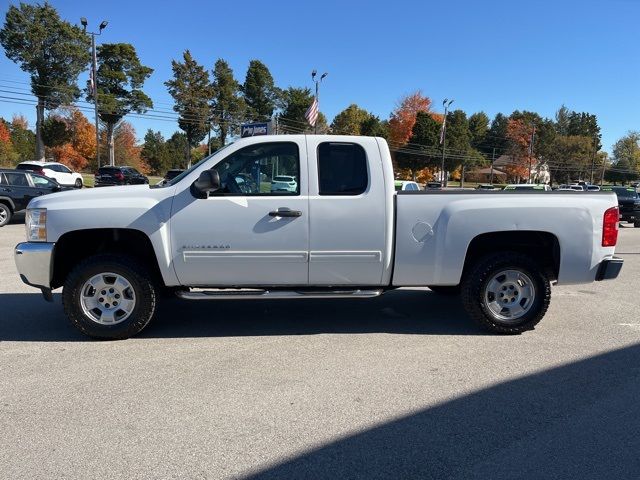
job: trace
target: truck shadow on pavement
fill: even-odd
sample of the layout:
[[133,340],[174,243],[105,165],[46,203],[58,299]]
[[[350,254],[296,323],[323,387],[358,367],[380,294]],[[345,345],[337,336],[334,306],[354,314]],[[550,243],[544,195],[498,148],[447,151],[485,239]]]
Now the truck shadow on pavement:
[[640,345],[636,344],[552,369],[499,384],[347,436],[245,477],[257,480],[276,479],[389,479],[393,478],[414,479],[440,478],[457,479],[531,479],[535,478],[624,479],[638,478],[640,467],[640,402]]
[[[248,300],[188,301],[173,299],[160,301],[155,318],[137,338],[168,338],[291,335],[309,335],[325,333],[384,333],[438,335],[484,335],[485,333],[474,325],[463,310],[457,297],[441,296],[425,290],[400,290],[390,292],[376,299],[346,299]],[[79,341],[88,340],[70,324],[62,310],[60,293],[54,294],[54,304],[46,303],[39,294],[16,294],[0,294],[0,341]]]

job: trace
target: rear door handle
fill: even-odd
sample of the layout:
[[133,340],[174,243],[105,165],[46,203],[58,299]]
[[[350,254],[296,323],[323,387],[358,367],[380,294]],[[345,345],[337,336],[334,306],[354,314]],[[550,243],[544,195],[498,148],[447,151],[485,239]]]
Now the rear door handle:
[[298,217],[302,216],[302,212],[297,210],[292,210],[288,208],[284,207],[284,208],[281,207],[274,211],[269,212],[269,215],[273,217]]

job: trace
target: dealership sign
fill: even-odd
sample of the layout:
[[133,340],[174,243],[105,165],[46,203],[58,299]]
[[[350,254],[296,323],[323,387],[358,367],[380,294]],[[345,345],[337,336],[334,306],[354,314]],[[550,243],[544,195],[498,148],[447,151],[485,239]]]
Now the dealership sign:
[[270,134],[270,122],[263,123],[257,123],[241,124],[241,138],[248,137],[257,136]]

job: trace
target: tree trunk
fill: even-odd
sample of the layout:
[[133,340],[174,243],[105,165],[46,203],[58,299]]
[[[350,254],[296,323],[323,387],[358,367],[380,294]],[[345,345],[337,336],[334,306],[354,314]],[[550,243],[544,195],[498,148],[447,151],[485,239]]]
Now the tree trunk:
[[114,142],[113,138],[114,134],[114,123],[107,123],[107,147],[108,151],[109,165],[114,166],[115,164],[115,157]]
[[37,116],[36,123],[36,149],[35,154],[37,160],[45,160],[45,149],[43,140],[42,135],[42,130],[44,119],[44,98],[38,98],[36,109]]

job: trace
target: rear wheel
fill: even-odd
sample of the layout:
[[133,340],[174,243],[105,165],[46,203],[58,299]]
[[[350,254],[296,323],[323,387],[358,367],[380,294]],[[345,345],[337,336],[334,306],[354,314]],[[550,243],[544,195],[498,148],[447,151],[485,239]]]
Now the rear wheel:
[[467,273],[462,283],[461,295],[463,304],[470,317],[484,328],[494,333],[517,334],[532,329],[544,316],[550,303],[550,283],[540,267],[528,256],[513,252],[490,254],[480,259]]
[[86,260],[73,269],[65,281],[63,292],[63,302],[65,311],[72,323],[81,331],[90,337],[102,339],[126,339],[138,333],[151,321],[155,310],[156,300],[155,288],[146,269],[129,257],[116,255],[97,255]]
[[3,203],[0,202],[0,227],[4,226],[4,225],[8,224],[12,216],[12,212],[10,208],[7,204]]
[[83,187],[83,183],[82,179],[76,179],[75,184],[75,188],[80,189]]
[[634,221],[634,227],[636,228],[640,228],[640,218],[636,218]]

